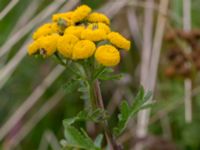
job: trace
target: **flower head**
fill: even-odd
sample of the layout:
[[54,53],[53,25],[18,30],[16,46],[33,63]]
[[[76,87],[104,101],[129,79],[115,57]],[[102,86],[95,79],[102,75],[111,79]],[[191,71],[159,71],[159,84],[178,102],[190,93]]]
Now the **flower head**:
[[64,34],[72,34],[79,38],[80,39],[81,39],[81,35],[82,31],[86,28],[83,26],[71,26],[69,27],[65,30]]
[[86,59],[93,55],[95,51],[96,47],[94,43],[88,40],[80,40],[82,41],[78,41],[74,47],[73,50],[72,59],[76,60],[79,59]]
[[105,45],[98,47],[95,53],[95,57],[97,61],[98,62],[103,65],[106,66],[110,67],[112,66],[116,66],[120,61],[120,55],[118,50],[114,47],[110,45]]
[[85,5],[82,5],[80,6],[74,10],[72,17],[72,18],[75,23],[78,22],[79,22],[83,20],[88,16],[91,11],[91,8],[89,6]]
[[[124,37],[120,34],[116,32],[112,32],[110,26],[110,22],[109,18],[105,15],[101,13],[93,12],[89,6],[85,5],[82,5],[72,11],[63,13],[57,13],[52,16],[52,23],[48,23],[43,25],[36,30],[33,35],[33,43],[29,44],[28,53],[31,55],[36,53],[40,54],[44,56],[51,56],[56,50],[60,55],[56,55],[58,58],[61,54],[64,57],[75,61],[81,59],[86,59],[94,55],[96,59],[96,61],[105,66],[114,66],[118,64],[120,60],[120,56],[119,52],[117,48],[128,50],[130,49],[130,42]],[[101,45],[96,49],[97,44]],[[112,44],[105,44],[110,43]]]
[[72,56],[72,52],[73,48],[78,41],[78,38],[75,36],[71,34],[65,34],[65,35],[59,38],[57,44],[57,49],[59,53],[63,55],[63,56],[67,58],[71,58]]
[[96,29],[100,29],[105,31],[107,35],[109,33],[110,33],[111,30],[110,27],[103,23],[92,23],[90,24],[89,24],[87,28],[94,30]]
[[64,21],[62,22],[65,27],[69,26],[74,25],[74,23],[72,19],[73,13],[71,10],[70,12],[62,13],[54,14],[52,17],[52,21],[58,23],[60,22],[58,21]]
[[87,18],[89,22],[93,22],[96,23],[100,22],[104,23],[108,25],[110,25],[110,21],[108,17],[105,15],[101,13],[93,12],[95,13],[91,13],[88,17],[89,18]]
[[88,29],[83,30],[81,36],[82,39],[90,40],[91,41],[96,41],[94,42],[104,40],[106,39],[106,32],[104,30],[100,29],[92,29],[86,28]]
[[57,34],[51,34],[53,35],[44,36],[38,39],[37,41],[39,45],[40,50],[40,54],[44,56],[44,57],[49,56],[51,56],[56,50],[57,46],[57,42],[60,36]]
[[116,32],[112,32],[108,34],[108,39],[111,43],[119,48],[126,49],[124,50],[129,50],[130,49],[130,45],[131,45],[130,41],[128,40],[120,34]]
[[33,39],[35,40],[43,36],[46,36],[51,34],[54,33],[54,32],[51,27],[53,25],[51,23],[47,23],[41,26],[35,31],[33,35]]
[[32,55],[38,52],[39,48],[40,48],[39,45],[38,41],[33,41],[35,42],[30,43],[28,47],[28,54],[31,55]]

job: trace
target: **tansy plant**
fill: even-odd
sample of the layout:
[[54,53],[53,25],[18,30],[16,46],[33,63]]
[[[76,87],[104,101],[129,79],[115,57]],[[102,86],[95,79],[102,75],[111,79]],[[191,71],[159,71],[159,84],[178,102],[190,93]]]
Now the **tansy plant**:
[[[111,67],[118,65],[120,61],[120,50],[129,51],[131,42],[117,32],[112,31],[110,28],[110,21],[108,17],[102,13],[92,12],[91,8],[85,5],[82,5],[73,11],[55,14],[52,17],[52,22],[44,24],[33,33],[33,42],[28,46],[28,55],[40,55],[45,58],[53,56],[53,57],[57,58],[58,62],[73,73],[72,77],[65,86],[67,92],[72,92],[76,89],[82,93],[80,98],[84,100],[86,104],[86,108],[73,118],[64,120],[63,122],[65,130],[65,139],[61,141],[63,149],[82,149],[89,150],[112,149],[116,150],[122,148],[116,143],[115,139],[122,133],[131,117],[137,113],[140,109],[144,107],[144,103],[150,96],[145,94],[143,90],[140,91],[134,103],[130,105],[124,100],[121,106],[121,112],[119,115],[119,123],[113,130],[109,128],[108,114],[104,108],[103,101],[99,84],[98,81],[116,79],[122,76],[120,75],[114,75]],[[78,121],[87,122],[92,122],[92,126],[95,127],[97,123],[101,129],[102,133],[98,133],[95,138],[90,138],[84,129],[80,129],[74,126]],[[105,141],[102,145],[103,138]]]

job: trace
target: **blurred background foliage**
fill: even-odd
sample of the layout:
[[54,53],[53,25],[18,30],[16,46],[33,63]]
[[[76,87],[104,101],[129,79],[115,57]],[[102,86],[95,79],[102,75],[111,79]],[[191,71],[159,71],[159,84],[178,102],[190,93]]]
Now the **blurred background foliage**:
[[[154,99],[159,102],[153,109],[152,114],[150,119],[149,132],[150,141],[151,145],[176,145],[176,149],[193,150],[199,150],[200,148],[200,91],[197,91],[193,99],[193,118],[192,123],[185,123],[184,112],[184,92],[183,81],[180,79],[172,79],[165,76],[162,69],[162,57],[160,65],[158,73],[157,84]],[[0,58],[0,86],[7,77],[9,78],[0,88],[0,127],[2,127],[9,117],[13,115],[17,109],[32,93],[42,82],[54,68],[56,65],[56,61],[52,59],[46,59],[30,57],[25,55],[10,75],[2,78],[1,74],[5,71],[4,69],[10,61],[14,58],[21,48],[30,37],[33,30],[40,24],[46,21],[50,20],[50,15],[45,19],[43,19],[36,23],[31,30],[26,33],[22,38],[18,39],[8,52]],[[135,10],[139,26],[142,22],[144,8],[136,5],[132,5],[128,6],[128,0],[127,5],[119,9],[116,14],[112,19],[112,27],[123,34],[128,38],[132,40],[132,50],[126,55],[122,54],[124,58],[121,62],[120,66],[116,68],[116,72],[122,71],[131,80],[124,83],[116,81],[102,83],[103,95],[106,105],[110,100],[117,89],[123,93],[120,99],[129,99],[135,95],[139,87],[139,78],[140,54],[141,48],[137,46],[137,42],[130,33],[130,27],[127,20],[127,8]],[[45,115],[21,141],[16,147],[16,149],[25,149],[34,150],[41,146],[44,139],[49,140],[44,136],[46,132],[52,134],[46,134],[55,136],[56,143],[63,138],[63,131],[62,120],[75,115],[83,108],[84,102],[79,99],[79,92],[64,94],[61,101]],[[8,45],[13,43],[9,39],[13,38],[13,35],[19,31],[22,33],[25,26],[39,13],[45,9],[50,5],[54,3],[58,3],[59,0],[35,0],[31,1],[25,0],[20,0],[0,22],[0,51],[2,51],[5,43],[9,41]],[[63,86],[65,85],[71,74],[69,70],[65,70],[44,92],[37,103],[32,107],[10,132],[8,136],[0,143],[4,147],[9,146],[9,140],[16,134],[18,134],[18,130],[22,128],[26,121],[39,111],[44,104],[59,90],[63,93],[65,92]],[[168,22],[172,28],[183,28],[182,22],[183,10],[182,0],[170,0],[170,11],[175,17],[168,16]],[[192,18],[192,28],[200,28],[200,21],[199,17],[200,11],[200,0],[192,0],[191,12]],[[95,9],[101,8],[108,3],[118,3],[120,0],[82,0],[78,3],[86,4]],[[6,0],[0,0],[0,13],[11,1]],[[69,1],[60,1],[61,5],[53,12],[57,12]],[[198,88],[199,84],[198,78],[194,84],[194,88]],[[112,124],[116,124],[116,115],[113,115]],[[161,56],[166,57],[164,53],[165,49],[163,48]],[[52,149],[51,144],[55,142],[50,143],[48,149]],[[139,31],[142,31],[142,26],[140,26]],[[168,44],[164,40],[164,45]],[[159,149],[159,146],[153,149]],[[156,3],[160,2],[157,0]],[[130,138],[128,141],[131,142]]]

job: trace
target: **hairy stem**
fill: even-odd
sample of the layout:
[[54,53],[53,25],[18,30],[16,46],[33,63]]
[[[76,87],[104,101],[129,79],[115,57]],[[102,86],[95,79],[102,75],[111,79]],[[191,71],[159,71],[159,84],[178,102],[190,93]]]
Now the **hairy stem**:
[[[109,130],[108,126],[108,122],[106,121],[104,121],[103,126],[107,142],[108,146],[109,144],[109,149],[112,150],[121,150],[121,147],[118,145],[117,144]],[[94,89],[96,100],[97,107],[98,107],[104,110],[105,109],[104,107],[103,100],[100,87],[99,85],[99,81],[96,79],[94,82]]]

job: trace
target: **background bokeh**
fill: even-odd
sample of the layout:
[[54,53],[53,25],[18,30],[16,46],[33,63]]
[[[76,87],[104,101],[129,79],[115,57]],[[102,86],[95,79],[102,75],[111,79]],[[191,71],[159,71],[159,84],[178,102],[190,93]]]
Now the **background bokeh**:
[[[63,137],[63,132],[62,119],[76,115],[84,106],[84,102],[80,100],[78,92],[70,93],[65,93],[64,87],[70,77],[71,72],[57,65],[56,60],[50,58],[46,59],[27,56],[27,45],[30,41],[32,32],[36,28],[43,23],[50,21],[52,13],[69,11],[82,3],[90,6],[94,9],[105,13],[112,19],[112,29],[120,32],[126,37],[132,41],[132,47],[129,53],[122,53],[123,57],[119,66],[115,68],[116,72],[123,72],[124,76],[123,80],[104,82],[101,84],[104,100],[109,112],[112,112],[111,126],[116,124],[116,113],[118,112],[117,103],[116,107],[112,107],[114,103],[124,99],[131,101],[135,95],[140,86],[140,69],[142,62],[141,55],[143,46],[144,34],[144,19],[145,11],[148,7],[153,10],[152,43],[157,41],[154,37],[156,29],[157,16],[162,13],[159,9],[159,3],[163,0],[153,0],[155,5],[152,7],[147,5],[145,0],[34,0],[30,1],[26,0],[0,0],[0,149],[10,149],[10,145],[15,145],[13,149],[26,150],[30,150],[41,149],[39,150],[51,149],[55,150],[60,148],[59,142]],[[167,53],[169,42],[163,38],[161,45],[161,52],[156,81],[156,87],[154,93],[154,100],[158,103],[152,109],[148,129],[148,134],[142,141],[148,144],[148,149],[169,150],[173,149],[196,150],[200,150],[200,99],[199,74],[195,71],[195,77],[192,81],[192,122],[185,122],[185,110],[184,97],[185,93],[184,86],[184,81],[181,77],[171,78],[165,75],[165,69]],[[191,10],[184,9],[183,4],[184,0],[169,0],[168,14],[164,16],[166,20],[165,35],[170,30],[183,29],[183,19],[184,11],[190,11],[191,15],[191,22],[188,22],[194,30],[200,28],[200,21],[199,17],[200,11],[200,0],[191,0]],[[135,118],[131,123],[130,127],[134,133],[129,132],[130,135],[121,139],[127,149],[131,149],[141,139],[137,139],[134,134],[137,129]],[[13,122],[16,118],[18,121],[12,128]]]

